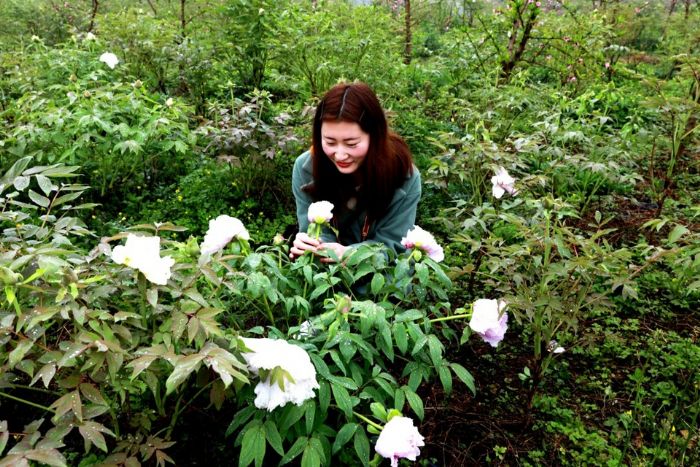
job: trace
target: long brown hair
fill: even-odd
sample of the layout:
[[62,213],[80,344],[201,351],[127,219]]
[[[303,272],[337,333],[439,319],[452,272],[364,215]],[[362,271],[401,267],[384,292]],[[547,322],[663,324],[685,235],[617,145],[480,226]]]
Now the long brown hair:
[[317,106],[313,124],[313,143],[312,150],[314,183],[305,189],[317,200],[328,200],[343,211],[349,198],[355,195],[355,183],[352,177],[340,173],[322,148],[321,128],[324,121],[341,121],[357,123],[363,131],[369,135],[369,147],[366,157],[358,169],[360,177],[360,189],[358,196],[360,204],[366,211],[370,221],[376,221],[384,215],[396,190],[402,185],[413,169],[411,152],[402,138],[389,130],[385,114],[374,91],[364,83],[339,84],[330,89]]

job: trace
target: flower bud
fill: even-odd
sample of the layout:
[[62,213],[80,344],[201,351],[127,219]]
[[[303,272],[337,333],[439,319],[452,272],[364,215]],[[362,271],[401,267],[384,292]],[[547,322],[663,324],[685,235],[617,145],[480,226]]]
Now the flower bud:
[[278,234],[274,236],[273,240],[273,244],[274,246],[278,246],[282,245],[285,241],[285,239],[282,234]]
[[138,88],[142,87],[142,81],[137,79],[132,85],[134,88]]
[[87,90],[83,92],[83,96],[86,98],[90,98],[91,96],[91,92]]
[[340,313],[345,314],[349,313],[352,303],[351,299],[347,294],[337,298],[336,305],[336,311]]
[[69,78],[70,81],[73,82],[77,81],[77,76],[75,74],[71,74]]
[[174,102],[172,98],[168,98],[165,102],[165,104],[167,107],[171,107],[172,106]]

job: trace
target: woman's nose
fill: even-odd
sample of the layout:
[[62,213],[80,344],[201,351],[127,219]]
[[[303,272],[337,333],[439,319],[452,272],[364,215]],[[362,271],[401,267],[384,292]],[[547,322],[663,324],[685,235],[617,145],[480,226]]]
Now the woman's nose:
[[344,160],[348,157],[346,153],[343,151],[337,151],[335,154],[335,159],[336,161],[340,160],[340,161]]

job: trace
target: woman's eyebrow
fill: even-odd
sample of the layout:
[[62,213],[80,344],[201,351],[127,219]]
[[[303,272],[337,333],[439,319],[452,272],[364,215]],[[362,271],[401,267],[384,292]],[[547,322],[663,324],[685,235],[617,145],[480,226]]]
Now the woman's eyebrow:
[[[342,141],[344,142],[348,142],[362,139],[358,136],[354,137],[352,137],[343,139]],[[329,136],[323,136],[324,139],[332,141],[336,141],[336,138]]]

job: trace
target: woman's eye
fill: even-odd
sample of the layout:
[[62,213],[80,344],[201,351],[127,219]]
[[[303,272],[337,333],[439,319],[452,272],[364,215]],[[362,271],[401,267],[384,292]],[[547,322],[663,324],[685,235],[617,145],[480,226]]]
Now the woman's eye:
[[355,148],[359,145],[356,143],[352,144],[349,144],[348,147],[351,148]]

